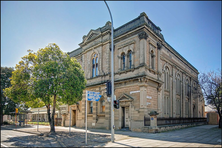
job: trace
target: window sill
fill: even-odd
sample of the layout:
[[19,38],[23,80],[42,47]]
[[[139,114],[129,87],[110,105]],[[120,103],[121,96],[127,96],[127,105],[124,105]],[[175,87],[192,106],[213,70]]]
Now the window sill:
[[99,117],[105,117],[105,113],[101,114],[103,113],[99,114],[96,115]]
[[86,115],[88,116],[86,117],[92,117],[94,115],[91,113]]
[[122,69],[118,71],[118,74],[127,73],[127,72],[134,71],[134,68],[130,68],[132,69],[126,69],[122,70]]

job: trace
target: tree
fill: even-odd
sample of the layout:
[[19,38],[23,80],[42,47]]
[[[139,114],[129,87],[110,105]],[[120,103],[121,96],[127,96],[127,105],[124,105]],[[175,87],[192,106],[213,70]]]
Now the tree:
[[[48,118],[50,125],[50,132],[55,134],[54,122],[55,108],[58,103],[62,103],[71,105],[76,103],[82,99],[82,94],[86,84],[86,80],[84,77],[84,72],[80,64],[74,58],[70,58],[68,54],[62,52],[59,47],[54,43],[50,44],[44,48],[40,49],[35,53],[29,49],[29,54],[21,58],[23,59],[16,65],[16,69],[12,76],[12,87],[6,89],[6,95],[10,96],[17,101],[21,101],[27,105],[33,106],[35,102],[43,103],[47,109]],[[52,105],[52,113],[50,116],[50,107]]]
[[216,108],[220,118],[219,121],[219,128],[221,128],[222,126],[222,92],[222,86],[221,77],[222,79],[221,71],[218,73],[217,73],[213,71],[212,72],[204,73],[203,72],[200,76],[199,74],[199,82],[200,86],[203,91],[204,98],[205,98],[208,104],[211,104]]
[[12,100],[7,97],[3,95],[3,89],[4,89],[11,86],[10,79],[9,79],[12,75],[12,71],[14,71],[13,67],[1,67],[1,118],[0,116],[1,120],[1,125],[3,122],[3,115],[9,115],[11,111],[12,112],[15,111],[16,103],[12,101]]

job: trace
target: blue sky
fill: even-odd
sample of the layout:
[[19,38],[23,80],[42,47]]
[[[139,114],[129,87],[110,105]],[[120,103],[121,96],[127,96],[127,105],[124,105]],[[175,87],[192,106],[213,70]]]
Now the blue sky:
[[[82,37],[88,33],[92,29],[96,29],[105,25],[106,22],[111,20],[105,4],[103,1],[33,1],[1,1],[1,66],[14,67],[20,61],[22,56],[26,55],[28,49],[35,51],[48,45],[48,43],[55,43],[65,52],[69,52],[79,47],[78,44],[82,42]],[[166,41],[196,68],[200,72],[206,72],[213,70],[221,69],[221,1],[156,1],[107,1],[112,13],[115,29],[137,17],[143,12],[158,26],[162,29],[162,33]]]

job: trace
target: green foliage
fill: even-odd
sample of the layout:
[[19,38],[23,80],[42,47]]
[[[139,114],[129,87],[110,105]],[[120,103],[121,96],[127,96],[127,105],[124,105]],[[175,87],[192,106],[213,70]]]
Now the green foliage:
[[50,45],[44,48],[39,50],[37,53],[36,64],[33,71],[34,81],[33,80],[35,93],[35,97],[36,96],[43,99],[43,101],[47,104],[51,104],[52,100],[49,98],[52,96],[58,96],[57,99],[60,102],[67,104],[73,104],[81,100],[82,98],[82,94],[83,90],[85,87],[86,81],[84,77],[84,73],[81,66],[77,61],[76,59],[71,59],[68,54],[62,52],[56,44],[50,44]]
[[[4,95],[3,93],[5,88],[7,88],[11,86],[10,79],[8,79],[12,76],[12,72],[15,70],[11,67],[1,67],[1,115],[6,114],[10,114],[10,112],[14,112],[15,110],[15,108],[17,104],[9,98]],[[3,111],[4,109],[4,113]]]
[[[16,102],[23,103],[27,106],[32,107],[41,107],[44,105],[48,108],[47,112],[51,111],[50,110],[49,106],[53,104],[53,109],[52,116],[54,116],[55,107],[62,103],[72,105],[70,104],[74,104],[82,99],[82,94],[86,84],[86,80],[84,77],[84,72],[81,66],[75,58],[71,59],[68,54],[62,52],[59,47],[54,43],[50,44],[44,48],[40,49],[35,53],[29,49],[29,54],[23,57],[21,61],[16,65],[15,70],[12,74],[11,81],[12,86],[5,89],[5,94]],[[54,125],[54,117],[49,117],[49,122],[53,121],[51,125]]]

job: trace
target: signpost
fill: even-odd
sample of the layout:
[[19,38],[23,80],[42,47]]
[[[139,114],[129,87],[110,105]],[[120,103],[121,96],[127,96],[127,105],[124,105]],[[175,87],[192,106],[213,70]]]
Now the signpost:
[[17,128],[17,118],[18,108],[16,108],[15,111],[15,120],[16,130]]
[[85,136],[85,143],[87,146],[87,101],[99,101],[102,95],[101,96],[99,92],[87,91],[86,92],[86,105],[85,118],[86,116],[85,121],[85,127],[86,131]]
[[114,35],[113,30],[113,21],[111,12],[108,5],[105,0],[104,1],[108,9],[110,15],[111,21],[111,93],[112,91],[111,98],[111,141],[114,142],[114,127],[115,129],[114,122],[114,111],[113,107],[114,97],[114,55],[113,40]]
[[38,110],[38,116],[37,120],[38,122],[37,127],[37,131],[39,131],[39,108]]

